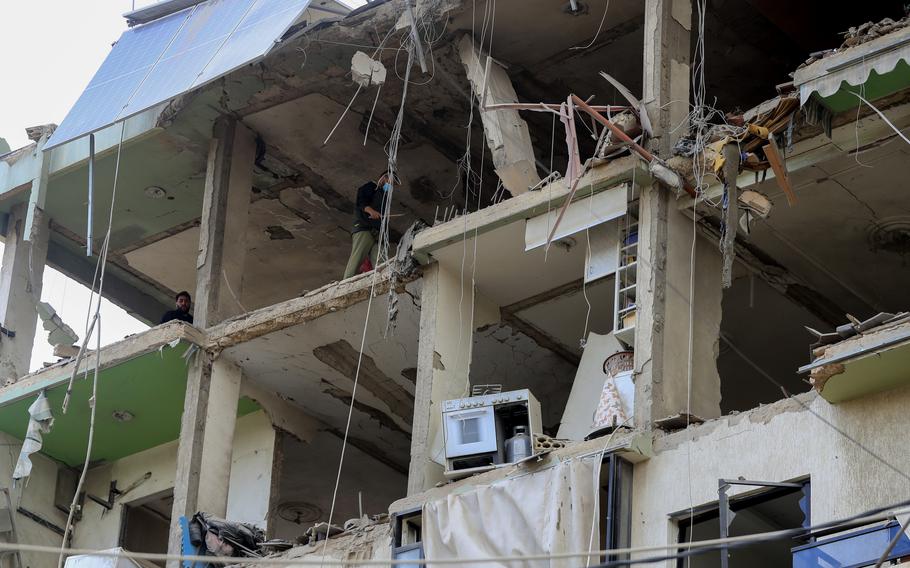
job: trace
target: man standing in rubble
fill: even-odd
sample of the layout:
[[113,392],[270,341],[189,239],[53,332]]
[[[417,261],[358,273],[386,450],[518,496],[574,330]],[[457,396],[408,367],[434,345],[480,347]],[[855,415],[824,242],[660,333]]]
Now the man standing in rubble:
[[371,265],[375,268],[377,260],[379,232],[382,218],[387,206],[388,193],[392,187],[392,180],[397,186],[401,182],[395,174],[390,177],[388,172],[383,172],[376,182],[367,182],[358,189],[357,193],[352,234],[352,250],[346,266],[343,278],[347,279],[355,275],[366,258],[370,259]]

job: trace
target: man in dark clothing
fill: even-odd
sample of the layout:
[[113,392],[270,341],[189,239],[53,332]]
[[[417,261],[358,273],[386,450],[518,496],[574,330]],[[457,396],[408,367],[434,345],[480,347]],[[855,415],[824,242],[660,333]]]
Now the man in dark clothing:
[[[366,257],[369,256],[371,263],[375,268],[378,249],[377,244],[382,216],[385,210],[387,193],[392,187],[388,173],[384,171],[377,182],[367,182],[358,189],[354,214],[354,221],[352,233],[352,247],[351,254],[347,263],[343,278],[347,279],[355,275]],[[393,173],[393,179],[396,184],[401,182]]]
[[168,311],[162,316],[160,323],[162,324],[174,320],[178,320],[193,324],[193,317],[190,312],[191,304],[191,295],[186,291],[182,291],[177,294],[175,299],[176,303],[176,309]]

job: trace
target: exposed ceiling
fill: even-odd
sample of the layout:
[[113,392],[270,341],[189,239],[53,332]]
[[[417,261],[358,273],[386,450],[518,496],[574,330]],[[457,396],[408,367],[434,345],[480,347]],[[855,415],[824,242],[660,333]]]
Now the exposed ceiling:
[[[183,356],[190,344],[182,340],[175,347],[163,346],[160,350],[134,358],[100,372],[98,389],[105,393],[98,401],[95,436],[91,461],[111,461],[178,439],[186,385],[187,364]],[[42,453],[74,467],[84,463],[90,418],[91,379],[80,376],[75,382],[68,412],[64,415],[61,410],[66,390],[66,377],[46,392],[55,420],[51,431],[43,436]],[[28,423],[28,407],[35,401],[33,396],[7,404],[0,412],[0,430],[24,440]],[[237,413],[242,416],[259,408],[248,399],[242,399]]]
[[[326,423],[338,433],[344,432],[367,312],[368,302],[364,301],[312,321],[260,337],[226,350],[225,354],[243,366],[245,377],[279,396]],[[407,292],[398,296],[398,315],[393,335],[384,338],[388,309],[385,295],[378,297],[372,303],[351,428],[351,438],[365,442],[405,470],[410,456],[410,433],[413,410],[419,322],[419,311],[413,297],[419,295],[420,282],[407,284]]]

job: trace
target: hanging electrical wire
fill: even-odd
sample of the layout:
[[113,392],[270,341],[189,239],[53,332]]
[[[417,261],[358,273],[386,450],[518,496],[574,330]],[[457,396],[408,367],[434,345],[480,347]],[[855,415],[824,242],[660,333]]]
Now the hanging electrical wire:
[[[92,395],[88,401],[90,408],[89,427],[85,459],[69,510],[62,537],[62,541],[57,567],[62,567],[69,536],[73,526],[75,513],[79,504],[79,498],[84,485],[91,458],[94,440],[97,405],[97,392],[98,380],[101,367],[101,306],[103,297],[104,279],[113,223],[125,126],[125,122],[121,120],[121,127],[116,157],[108,225],[95,270],[98,288],[94,314],[89,325],[87,316],[86,330],[94,330],[96,342],[95,360],[92,384]],[[91,337],[91,332],[87,332],[80,349],[65,396],[62,410],[65,414],[71,396],[73,383],[86,347]],[[94,279],[89,300],[90,310],[94,295],[95,281]],[[85,375],[89,374],[87,369]]]
[[[391,187],[383,194],[383,204],[377,248],[377,264],[372,273],[370,290],[354,379],[342,443],[342,447],[335,479],[328,521],[328,527],[332,526],[350,432],[366,341],[373,301],[380,265],[389,260],[389,222],[398,166],[398,151],[405,111],[405,106],[416,47],[414,41],[407,41],[408,63],[403,82],[401,100],[398,115],[391,131],[389,142],[384,147],[387,158],[386,178]],[[327,550],[328,540],[326,538],[322,553],[322,562],[324,562]]]

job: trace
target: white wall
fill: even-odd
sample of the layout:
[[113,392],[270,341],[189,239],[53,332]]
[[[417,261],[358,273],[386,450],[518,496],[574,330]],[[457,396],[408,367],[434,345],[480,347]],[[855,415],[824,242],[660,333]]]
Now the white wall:
[[[656,439],[654,458],[635,465],[633,497],[633,546],[657,545],[675,542],[677,531],[667,515],[717,500],[718,479],[743,477],[750,480],[785,481],[809,475],[811,479],[811,520],[813,524],[841,519],[873,508],[889,505],[910,497],[910,481],[896,473],[804,409],[795,401],[787,399],[749,412],[727,417]],[[910,473],[910,453],[906,448],[906,432],[910,421],[906,410],[910,404],[910,386],[834,406],[812,392],[799,397],[814,411],[901,471]],[[691,485],[692,501],[688,498]]]
[[235,432],[227,510],[227,517],[232,520],[252,523],[265,529],[268,514],[272,484],[273,464],[275,453],[276,434],[267,415],[260,411],[238,419]]

